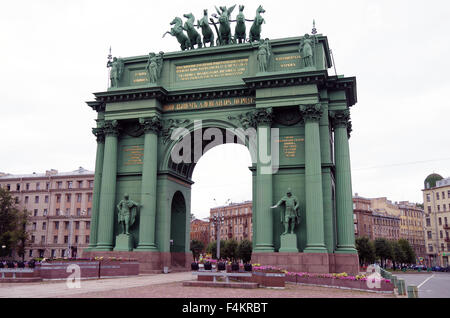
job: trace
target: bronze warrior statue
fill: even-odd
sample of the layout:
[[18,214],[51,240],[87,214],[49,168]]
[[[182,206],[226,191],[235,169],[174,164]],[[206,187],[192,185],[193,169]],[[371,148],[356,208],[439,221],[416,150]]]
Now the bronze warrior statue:
[[122,199],[117,206],[119,212],[118,213],[118,222],[121,227],[122,227],[122,234],[130,235],[129,230],[129,229],[134,223],[137,213],[137,209],[139,206],[139,204],[129,199],[129,195],[125,193],[123,201]]
[[295,225],[300,223],[300,216],[298,212],[299,207],[299,203],[297,198],[292,193],[290,187],[287,192],[286,196],[282,197],[280,201],[275,205],[270,208],[276,208],[284,204],[285,208],[284,212],[281,213],[281,221],[284,225],[284,231],[282,235],[288,234],[290,228],[290,233],[293,234],[294,232]]

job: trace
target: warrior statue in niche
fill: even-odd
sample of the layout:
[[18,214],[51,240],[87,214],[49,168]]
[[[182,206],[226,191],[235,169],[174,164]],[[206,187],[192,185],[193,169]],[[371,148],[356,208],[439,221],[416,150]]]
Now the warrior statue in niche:
[[129,228],[134,224],[136,217],[139,204],[129,199],[129,194],[124,194],[124,199],[120,201],[117,206],[118,210],[118,222],[121,228],[121,234],[129,235]]
[[295,225],[300,223],[300,216],[298,212],[299,206],[299,202],[296,196],[292,195],[290,187],[287,191],[286,196],[282,197],[279,202],[275,205],[270,208],[274,209],[284,204],[284,212],[281,213],[281,222],[284,226],[284,231],[281,235],[285,235],[289,233],[294,234]]

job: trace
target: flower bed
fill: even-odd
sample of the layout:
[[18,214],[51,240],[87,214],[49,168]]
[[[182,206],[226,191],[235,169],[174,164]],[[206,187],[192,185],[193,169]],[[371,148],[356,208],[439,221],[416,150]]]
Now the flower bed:
[[362,275],[351,276],[346,273],[341,273],[319,274],[302,272],[298,273],[292,272],[286,273],[287,281],[292,283],[303,284],[327,286],[339,288],[345,288],[363,290],[381,292],[393,292],[394,288],[394,284],[392,284],[390,280],[379,277],[375,278],[369,277]]

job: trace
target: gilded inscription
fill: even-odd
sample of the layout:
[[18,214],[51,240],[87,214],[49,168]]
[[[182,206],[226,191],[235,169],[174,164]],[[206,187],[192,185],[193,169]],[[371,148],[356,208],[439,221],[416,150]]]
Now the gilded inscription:
[[185,81],[190,80],[197,80],[219,78],[223,77],[238,76],[242,75],[246,72],[248,64],[248,58],[244,58],[242,59],[236,59],[232,60],[218,61],[194,64],[182,65],[176,66],[176,72],[177,80]]
[[205,100],[186,102],[175,103],[163,105],[163,111],[172,111],[189,110],[209,108],[216,107],[222,107],[242,105],[252,105],[256,102],[254,97],[236,97],[234,98],[225,98],[221,99]]
[[282,146],[282,150],[286,158],[294,158],[296,157],[297,149],[297,143],[299,142],[303,142],[305,138],[301,138],[292,136],[283,136],[278,140],[276,141],[283,144]]
[[144,148],[141,146],[127,146],[122,149],[125,153],[125,160],[124,165],[128,166],[129,165],[141,165],[143,164],[143,160],[144,152],[143,154]]
[[275,57],[275,60],[278,66],[279,67],[283,69],[288,68],[296,68],[299,64],[301,57],[301,56],[297,54],[298,55],[291,55],[279,56]]
[[136,71],[132,72],[132,82],[133,84],[137,84],[149,82],[148,76],[146,71]]

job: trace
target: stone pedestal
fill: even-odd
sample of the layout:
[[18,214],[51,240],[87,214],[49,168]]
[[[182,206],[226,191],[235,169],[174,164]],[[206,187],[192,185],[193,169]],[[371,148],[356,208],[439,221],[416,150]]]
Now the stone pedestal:
[[279,252],[298,252],[297,243],[297,239],[296,234],[285,234],[280,236],[280,247]]
[[134,247],[133,240],[133,236],[128,234],[120,234],[116,236],[116,245],[114,249],[114,251],[132,251]]

